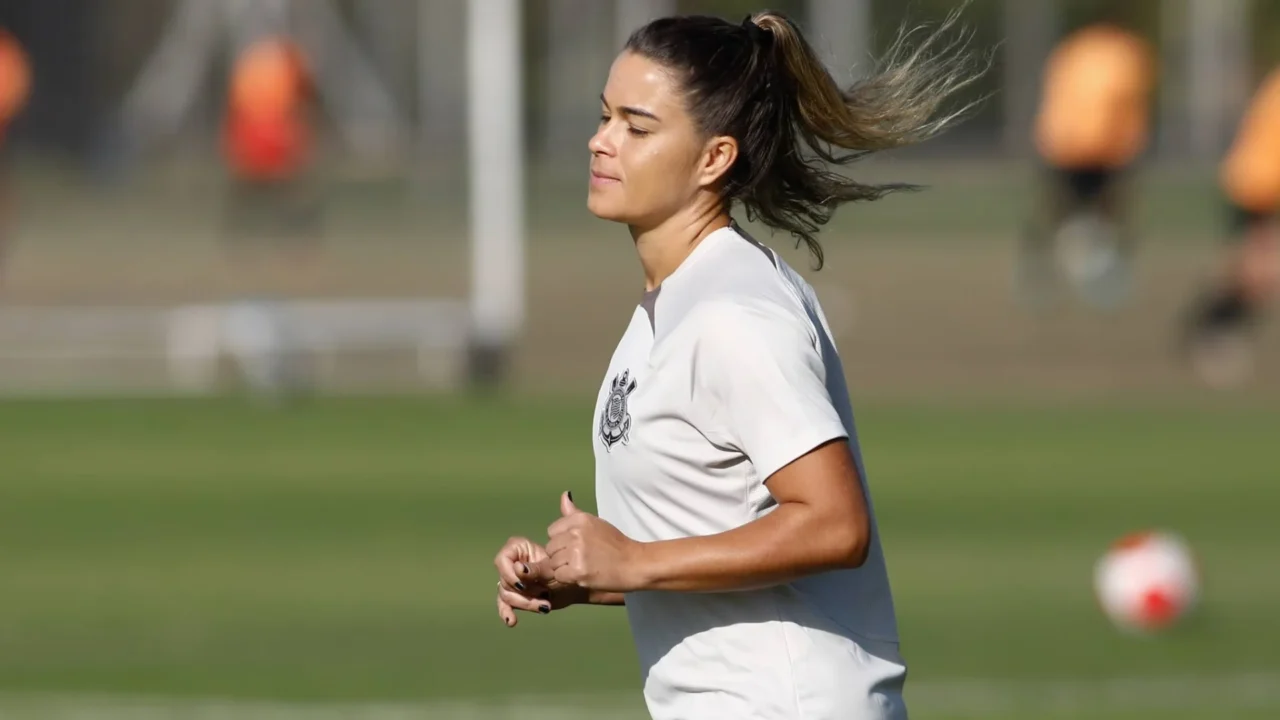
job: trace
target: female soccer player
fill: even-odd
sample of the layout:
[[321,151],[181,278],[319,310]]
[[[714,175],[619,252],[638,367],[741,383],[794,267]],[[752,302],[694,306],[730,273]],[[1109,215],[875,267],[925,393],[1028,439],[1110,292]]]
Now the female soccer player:
[[653,718],[691,720],[729,718],[906,718],[902,692],[905,675],[885,561],[867,489],[840,358],[813,290],[796,272],[732,221],[734,207],[805,242],[820,266],[823,254],[814,233],[842,202],[874,199],[901,186],[867,186],[831,172],[829,164],[926,139],[951,124],[958,114],[937,112],[943,100],[974,77],[953,44],[936,53],[929,48],[951,20],[919,50],[893,54],[889,66],[842,93],[793,22],[769,11],[736,24],[709,17],[664,18],[637,30],[614,63],[602,96],[599,129],[592,138],[588,208],[597,216],[629,225],[647,287],[610,362],[594,411],[597,517],[579,508],[567,492],[544,547],[527,538],[511,538],[497,555],[499,616],[511,627],[517,610],[545,613],[579,603],[625,605],[644,672],[644,696]]
[[237,59],[229,82],[223,141],[224,155],[233,175],[225,221],[228,238],[235,242],[285,239],[302,241],[315,240],[319,232],[317,203],[303,176],[311,157],[310,104],[313,98],[307,64],[302,51],[288,38],[266,38],[249,45]]
[[1106,10],[1105,17],[1070,34],[1053,50],[1045,66],[1042,98],[1034,129],[1035,146],[1048,171],[1048,190],[1043,213],[1024,236],[1018,259],[1019,291],[1033,307],[1047,301],[1057,275],[1055,269],[1058,259],[1064,260],[1064,269],[1087,303],[1111,308],[1126,298],[1131,278],[1130,262],[1134,244],[1128,226],[1129,204],[1123,176],[1147,145],[1156,65],[1154,52],[1145,40],[1119,23],[1126,10],[1118,7]]
[[[32,70],[26,50],[16,37],[7,30],[0,27],[0,147],[3,147],[12,123],[25,107],[32,89]],[[0,167],[0,271],[3,270],[13,224],[13,199],[8,163]]]
[[1226,263],[1213,287],[1195,302],[1183,331],[1184,346],[1193,368],[1208,385],[1225,386],[1246,381],[1252,369],[1251,326],[1280,283],[1280,239],[1277,235],[1276,215],[1280,208],[1280,68],[1273,70],[1258,87],[1241,121],[1233,143],[1220,167],[1219,182],[1226,202],[1228,217]]

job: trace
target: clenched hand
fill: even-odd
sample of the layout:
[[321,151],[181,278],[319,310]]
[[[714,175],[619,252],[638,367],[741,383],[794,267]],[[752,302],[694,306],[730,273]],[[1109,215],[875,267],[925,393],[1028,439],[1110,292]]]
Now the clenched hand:
[[515,610],[519,610],[544,614],[585,601],[587,591],[583,588],[558,582],[552,575],[548,564],[549,556],[546,549],[525,537],[511,537],[493,559],[499,576],[497,596],[497,608],[500,617],[508,627],[514,627],[518,621]]
[[638,590],[637,556],[641,544],[628,538],[610,523],[577,508],[573,503],[569,492],[561,496],[561,518],[548,528],[549,540],[544,551],[550,555],[547,564],[555,581],[592,590],[623,593]]

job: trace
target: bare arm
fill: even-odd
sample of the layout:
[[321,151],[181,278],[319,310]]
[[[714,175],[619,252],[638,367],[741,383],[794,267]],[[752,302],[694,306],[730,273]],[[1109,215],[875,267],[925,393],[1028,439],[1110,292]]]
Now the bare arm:
[[739,450],[757,469],[778,506],[764,516],[721,534],[645,543],[632,540],[610,524],[574,507],[570,499],[562,497],[561,518],[548,529],[547,560],[557,581],[598,590],[625,591],[723,592],[767,587],[825,571],[857,567],[866,561],[870,543],[870,518],[864,492],[842,421],[826,385],[827,370],[822,351],[807,329],[767,308],[713,304],[704,306],[706,324],[698,345],[695,388],[703,411],[699,421],[724,445]]
[[865,561],[870,539],[869,516],[861,484],[846,440],[827,442],[778,471],[766,481],[779,506],[768,515],[733,530],[714,535],[638,544],[634,552],[634,581],[636,589],[689,592],[709,592],[753,589],[783,583],[822,571],[859,566]]
[[629,539],[609,523],[576,508],[565,494],[562,498],[562,517],[549,528],[548,557],[538,568],[563,585],[590,589],[586,596],[604,600],[626,591],[722,592],[767,587],[828,570],[858,567],[865,561],[870,543],[869,515],[858,475],[846,439],[828,442],[783,467],[766,481],[779,506],[773,512],[738,528],[715,535],[645,543]]

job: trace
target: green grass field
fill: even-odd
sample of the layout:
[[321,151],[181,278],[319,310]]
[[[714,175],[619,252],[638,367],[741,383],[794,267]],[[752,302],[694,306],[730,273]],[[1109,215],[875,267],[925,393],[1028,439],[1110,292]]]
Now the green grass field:
[[[575,400],[329,399],[279,412],[236,401],[18,402],[0,405],[0,717],[475,717],[640,717],[638,671],[621,611],[578,607],[507,630],[493,612],[491,556],[509,534],[542,535],[563,489],[593,508],[589,403]],[[1275,572],[1280,536],[1273,519],[1280,497],[1273,457],[1280,412],[1222,407],[1142,410],[1105,407],[986,409],[875,404],[860,409],[859,424],[896,594],[914,718],[1263,718],[1280,713],[1280,575]],[[1091,563],[1115,536],[1151,525],[1179,530],[1194,544],[1206,571],[1205,604],[1193,622],[1164,638],[1134,638],[1112,631],[1092,604]]]

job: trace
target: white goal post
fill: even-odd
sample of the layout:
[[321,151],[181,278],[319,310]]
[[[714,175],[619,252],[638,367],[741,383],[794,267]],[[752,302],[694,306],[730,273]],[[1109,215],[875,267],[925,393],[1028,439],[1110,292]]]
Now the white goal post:
[[468,150],[472,334],[469,357],[472,382],[483,387],[497,383],[506,375],[509,352],[525,320],[525,172],[522,112],[523,105],[522,8],[521,0],[469,0],[467,18]]

